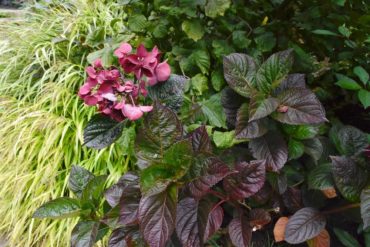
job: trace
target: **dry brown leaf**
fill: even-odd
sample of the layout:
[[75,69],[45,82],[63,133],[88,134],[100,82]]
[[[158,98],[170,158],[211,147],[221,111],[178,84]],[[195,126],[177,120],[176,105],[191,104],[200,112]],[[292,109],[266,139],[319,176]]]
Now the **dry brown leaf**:
[[273,233],[274,235],[275,241],[278,242],[284,241],[285,237],[285,229],[288,222],[288,217],[280,217],[277,221],[274,227]]
[[337,194],[335,188],[331,187],[331,188],[321,190],[324,195],[328,198],[330,199],[333,198],[337,197]]
[[309,247],[330,247],[330,236],[327,230],[325,229],[323,229],[316,237],[307,241],[307,243]]

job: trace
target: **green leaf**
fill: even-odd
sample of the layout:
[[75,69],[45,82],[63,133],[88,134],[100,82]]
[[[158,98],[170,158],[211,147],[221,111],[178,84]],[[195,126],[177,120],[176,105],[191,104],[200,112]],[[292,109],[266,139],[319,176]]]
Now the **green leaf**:
[[270,51],[275,47],[276,43],[276,39],[273,33],[271,32],[267,32],[263,34],[258,36],[255,38],[255,42],[257,45],[258,50],[262,52],[266,52]]
[[303,140],[304,148],[305,153],[311,156],[316,163],[321,157],[323,152],[323,146],[319,139],[317,138],[311,138],[313,139],[309,139]]
[[114,58],[113,54],[113,50],[110,46],[106,46],[103,50],[101,59],[102,61],[102,65],[106,68],[107,68],[113,65]]
[[221,90],[225,84],[225,82],[223,78],[223,75],[221,71],[213,71],[211,75],[211,82],[213,87],[217,92],[221,91]]
[[304,153],[304,144],[302,142],[292,139],[290,139],[288,143],[288,146],[289,160],[296,159],[297,159],[303,155]]
[[369,91],[362,89],[358,91],[358,97],[360,101],[364,107],[365,109],[369,107],[370,105],[370,91]]
[[174,74],[171,74],[170,78],[166,82],[158,83],[154,86],[148,87],[148,93],[149,97],[155,101],[158,101],[175,111],[179,110],[183,103],[185,87],[188,80],[186,77]]
[[90,180],[91,180],[95,177],[92,173],[80,166],[74,166],[76,165],[72,166],[72,167],[68,181],[68,186],[71,191],[76,195],[79,197],[81,196],[82,192]]
[[195,63],[200,69],[203,74],[208,74],[210,66],[210,58],[209,53],[205,50],[197,50],[192,53],[192,58],[195,62]]
[[361,245],[359,243],[352,235],[345,231],[341,229],[337,228],[334,227],[333,230],[335,234],[342,244],[346,247],[361,247]]
[[201,95],[208,90],[208,78],[201,74],[198,74],[191,78],[190,82],[194,90],[196,95]]
[[330,137],[331,139],[334,143],[337,149],[341,154],[349,156],[358,154],[359,153],[363,152],[363,151],[368,145],[367,136],[365,133],[358,129],[352,126],[343,126],[338,130],[337,128],[333,128],[330,133]]
[[226,116],[223,110],[223,108],[221,104],[221,95],[220,93],[212,95],[208,100],[207,100],[201,103],[201,107],[202,111],[207,118],[210,124],[217,127],[226,128]]
[[353,71],[355,73],[365,86],[366,86],[369,80],[369,75],[366,70],[362,67],[360,66],[356,66]]
[[293,64],[293,53],[291,49],[285,51],[279,52],[272,55],[261,65],[257,72],[256,79],[256,83],[259,90],[267,94],[271,93],[271,90],[277,88],[281,83],[287,76]]
[[183,129],[181,124],[177,117],[176,113],[167,107],[163,106],[159,102],[155,102],[153,110],[148,114],[145,117],[143,126],[139,130],[136,138],[135,145],[136,156],[138,157],[138,161],[137,165],[142,169],[146,167],[151,163],[162,159],[165,151],[170,147],[178,140],[182,137]]
[[256,97],[252,97],[249,108],[249,122],[260,119],[266,117],[276,110],[279,105],[279,101],[275,98],[270,97],[265,99],[260,100]]
[[333,36],[338,36],[338,34],[328,30],[320,29],[315,29],[317,30],[313,30],[312,33],[320,35]]
[[[358,90],[362,88],[358,83],[353,80],[349,78],[345,78],[347,79],[340,79],[338,82],[334,83],[344,89],[351,90]],[[351,80],[348,80],[349,79]]]
[[106,147],[112,144],[121,134],[123,126],[123,122],[117,122],[108,117],[106,117],[100,114],[96,114],[98,115],[93,116],[89,122],[84,130],[84,145],[91,148],[97,149],[101,149]]
[[319,128],[315,126],[305,125],[290,125],[284,124],[282,127],[284,132],[289,136],[293,138],[301,140],[310,139],[314,137],[318,134],[319,130]]
[[189,139],[185,139],[174,144],[166,151],[164,155],[161,163],[167,166],[168,169],[172,170],[175,174],[176,175],[175,179],[177,179],[183,176],[189,168],[191,163],[192,157],[192,144],[190,140]]
[[308,174],[307,177],[308,188],[311,189],[322,190],[335,187],[334,186],[334,182],[331,171],[332,171],[332,165],[329,163],[323,163],[325,164],[320,164],[312,169]]
[[214,18],[218,16],[223,16],[225,12],[230,6],[231,3],[230,0],[208,0],[206,5],[205,6],[205,12],[206,16],[208,16],[212,18]]
[[103,54],[104,50],[105,49],[100,49],[102,50],[95,51],[91,53],[88,54],[87,59],[87,60],[89,64],[93,64],[95,60],[101,58]]
[[360,197],[360,193],[363,188],[366,184],[368,177],[368,173],[356,164],[353,159],[345,156],[331,156],[332,164],[332,171],[335,183],[340,192],[347,200],[352,201],[358,201]]
[[78,200],[71,198],[66,197],[62,197],[48,202],[44,204],[36,210],[32,217],[35,218],[47,218],[56,219],[65,218],[76,217],[80,215],[81,210],[80,205]]
[[249,142],[249,147],[251,150],[253,157],[259,160],[266,160],[266,164],[268,169],[274,171],[278,171],[284,166],[287,161],[288,157],[288,148],[286,143],[282,135],[278,132],[270,131],[261,137],[253,139]]
[[135,125],[131,125],[130,127],[123,128],[122,134],[120,138],[118,139],[116,143],[120,146],[122,147],[122,152],[119,154],[124,155],[129,155],[134,156],[134,149],[136,134]]
[[186,34],[187,36],[195,41],[196,41],[200,40],[203,36],[205,31],[200,21],[196,20],[185,20],[182,24],[182,29]]
[[161,188],[166,188],[166,187],[173,179],[175,175],[174,171],[170,170],[166,165],[161,163],[156,163],[158,164],[153,164],[150,166],[141,171],[140,178],[140,187],[141,191],[145,194],[149,194],[156,190],[161,190]]
[[344,25],[346,24],[344,24],[338,27],[339,34],[340,32],[344,37],[349,38],[352,32]]
[[105,185],[107,176],[103,175],[104,176],[98,176],[89,181],[82,193],[81,201],[85,204],[89,206],[93,206],[96,208],[98,207],[102,199],[104,198],[103,193],[105,189]]
[[315,95],[310,90],[301,88],[291,88],[279,94],[277,98],[278,98],[282,106],[287,106],[286,112],[277,112],[273,117],[277,120],[283,123],[291,124],[295,125],[308,124],[316,124],[324,122],[328,120],[325,117],[325,111],[322,105]]
[[145,16],[140,14],[133,14],[135,15],[131,15],[128,20],[128,25],[129,29],[133,31],[134,32],[138,32],[145,31],[146,28],[148,23],[147,24],[147,20]]
[[245,31],[234,31],[232,34],[232,36],[233,44],[239,48],[242,49],[248,48],[252,41],[251,40],[247,38],[247,32]]
[[235,131],[234,130],[227,132],[215,131],[213,134],[213,140],[216,146],[217,147],[223,149],[229,148],[236,144],[246,141],[247,140],[237,140],[235,137]]
[[360,198],[361,200],[361,216],[363,220],[364,225],[363,228],[365,231],[369,228],[370,224],[370,188],[366,188],[362,190]]
[[224,69],[224,73],[225,79],[231,88],[241,95],[247,97],[249,97],[253,89],[253,83],[256,72],[257,66],[253,58],[245,54],[234,53],[224,57],[223,61]]
[[344,6],[346,2],[346,0],[333,0],[331,1],[340,6]]
[[79,221],[77,225],[74,228],[72,232],[71,241],[71,247],[92,247],[94,244],[98,236],[99,226],[99,222],[91,221]]

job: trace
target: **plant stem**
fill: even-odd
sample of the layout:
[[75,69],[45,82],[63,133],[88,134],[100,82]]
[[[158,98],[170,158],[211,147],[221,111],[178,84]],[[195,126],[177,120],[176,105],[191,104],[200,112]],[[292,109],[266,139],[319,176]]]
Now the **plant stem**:
[[322,212],[322,214],[326,215],[340,212],[353,208],[361,207],[359,206],[362,204],[358,203],[356,203],[347,205],[337,208],[336,208]]

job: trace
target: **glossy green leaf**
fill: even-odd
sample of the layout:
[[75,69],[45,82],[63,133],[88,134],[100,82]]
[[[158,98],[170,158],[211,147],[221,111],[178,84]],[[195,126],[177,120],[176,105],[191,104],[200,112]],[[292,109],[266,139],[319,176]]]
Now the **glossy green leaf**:
[[101,149],[106,147],[110,145],[119,138],[121,134],[123,126],[123,122],[117,122],[108,117],[103,116],[99,114],[92,117],[84,130],[84,145],[91,148],[97,149]]
[[352,235],[345,231],[341,229],[337,228],[333,228],[333,230],[335,234],[342,244],[346,247],[361,247],[361,245],[359,243]]
[[305,148],[304,144],[300,141],[294,140],[295,139],[290,139],[288,143],[288,146],[289,160],[296,159],[300,158],[304,153],[304,148]]
[[259,67],[256,77],[257,86],[259,90],[265,93],[270,93],[272,89],[276,88],[280,85],[282,81],[288,74],[293,64],[293,54],[292,50],[287,50],[285,51],[279,52],[272,55]]
[[103,176],[98,176],[90,180],[87,184],[82,193],[82,195],[81,199],[84,205],[85,204],[94,205],[96,209],[97,208],[103,198],[103,193],[105,189],[105,185],[107,176],[101,175]]
[[225,83],[222,72],[220,71],[213,71],[211,75],[211,81],[213,88],[217,91],[221,91],[221,90],[225,84]]
[[313,189],[322,190],[335,187],[334,186],[334,181],[332,175],[332,164],[328,163],[323,163],[325,164],[320,164],[315,167],[308,173],[307,178],[308,187],[309,189]]
[[72,198],[62,197],[48,202],[39,207],[33,215],[33,218],[49,218],[53,219],[64,218],[76,217],[80,215],[81,210],[79,201]]
[[366,86],[369,80],[369,75],[367,71],[361,66],[356,66],[353,70],[353,71],[358,77],[365,86]]
[[204,114],[207,118],[210,124],[217,127],[226,128],[226,116],[223,110],[223,108],[221,104],[221,94],[214,94],[207,100],[203,102],[201,102],[201,109]]
[[369,91],[362,89],[358,91],[358,97],[360,101],[365,109],[369,107],[370,105],[370,91]]
[[301,140],[310,139],[314,137],[318,134],[319,130],[320,129],[316,126],[306,125],[290,125],[284,124],[282,127],[284,132],[291,137],[296,139]]
[[82,192],[90,180],[91,180],[95,177],[92,173],[80,166],[73,165],[71,169],[70,175],[68,181],[68,186],[71,191],[76,195],[79,197],[81,196]]
[[203,74],[208,74],[208,73],[210,66],[210,58],[209,53],[205,50],[197,50],[192,53],[192,59],[194,59],[195,63],[199,68]]
[[341,79],[335,84],[337,85],[344,89],[351,90],[358,90],[362,88],[358,83],[353,80]]
[[314,161],[317,161],[321,158],[323,151],[324,148],[322,144],[318,138],[313,138],[311,139],[303,140],[304,148],[305,153],[309,155],[313,158]]
[[216,131],[213,134],[213,140],[216,146],[217,147],[222,149],[229,148],[237,144],[248,140],[244,139],[236,139],[235,132],[234,130],[226,132]]
[[192,88],[195,92],[196,95],[203,95],[208,89],[208,78],[201,74],[198,74],[193,77],[192,77],[190,81]]
[[368,173],[356,164],[353,159],[345,156],[331,156],[332,162],[332,171],[335,183],[340,192],[347,200],[352,201],[359,201],[361,191],[364,187],[368,179]]
[[331,36],[338,36],[338,34],[329,30],[319,29],[315,29],[317,30],[313,30],[312,33],[320,35]]
[[147,20],[145,16],[140,14],[135,14],[131,16],[130,16],[128,20],[128,25],[129,29],[135,32],[138,32],[145,31],[145,29],[147,26]]
[[276,43],[276,38],[272,32],[266,32],[256,37],[254,40],[258,48],[261,52],[268,52],[272,50],[275,47]]

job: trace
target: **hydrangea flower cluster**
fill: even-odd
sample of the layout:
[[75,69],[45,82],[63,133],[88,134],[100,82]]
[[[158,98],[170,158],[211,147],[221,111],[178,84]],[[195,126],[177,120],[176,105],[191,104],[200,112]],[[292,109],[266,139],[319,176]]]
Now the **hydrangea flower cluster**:
[[113,53],[118,59],[121,69],[113,66],[109,68],[105,69],[102,64],[101,59],[97,59],[92,66],[86,67],[86,72],[88,76],[85,82],[80,89],[78,94],[80,98],[84,100],[85,104],[92,106],[97,106],[99,112],[112,118],[117,121],[122,121],[126,118],[133,121],[138,119],[143,116],[143,113],[148,112],[152,110],[152,106],[148,106],[140,105],[140,96],[147,97],[147,86],[152,86],[160,82],[168,80],[171,72],[170,67],[166,61],[160,62],[161,54],[156,46],[149,52],[142,44],[137,48],[136,53],[132,53],[132,47],[129,43],[124,43]]

